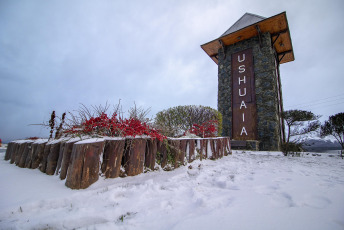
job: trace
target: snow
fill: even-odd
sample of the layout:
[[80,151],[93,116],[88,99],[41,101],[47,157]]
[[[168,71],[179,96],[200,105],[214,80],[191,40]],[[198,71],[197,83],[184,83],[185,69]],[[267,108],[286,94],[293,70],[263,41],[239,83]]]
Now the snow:
[[109,179],[100,178],[99,181],[84,190],[71,190],[56,176],[49,176],[37,170],[19,168],[4,160],[4,152],[0,152],[0,229],[179,229],[313,229],[344,229],[344,161],[336,155],[323,154],[316,156],[310,154],[299,157],[284,157],[280,152],[263,152],[233,151],[233,155],[226,156],[216,161],[209,160],[197,161],[172,171],[155,171],[132,177]]

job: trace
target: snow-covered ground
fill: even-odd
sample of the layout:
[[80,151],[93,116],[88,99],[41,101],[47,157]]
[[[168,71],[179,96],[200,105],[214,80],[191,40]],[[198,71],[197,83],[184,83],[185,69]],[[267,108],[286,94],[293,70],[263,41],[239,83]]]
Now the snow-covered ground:
[[300,157],[284,157],[281,153],[271,152],[250,152],[234,151],[233,155],[214,161],[197,161],[171,172],[159,171],[151,172],[134,177],[107,179],[102,178],[86,190],[72,190],[64,186],[64,182],[56,176],[49,176],[37,170],[19,168],[4,160],[4,152],[0,153],[0,229],[163,229],[289,229],[315,229],[344,229],[344,161],[336,155],[330,158],[328,153],[320,156],[307,155]]

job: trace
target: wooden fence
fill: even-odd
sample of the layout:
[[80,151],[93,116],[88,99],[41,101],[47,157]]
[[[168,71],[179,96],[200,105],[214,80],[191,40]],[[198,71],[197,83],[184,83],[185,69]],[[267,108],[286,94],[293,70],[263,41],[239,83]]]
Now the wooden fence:
[[218,159],[231,153],[230,137],[185,139],[186,138],[171,138],[161,141],[140,137],[138,138],[102,138],[81,140],[73,139],[68,140],[60,139],[51,141],[45,140],[24,140],[9,142],[5,156],[5,160],[10,160],[10,163],[23,168],[38,169],[48,175],[57,175],[62,180],[66,179],[66,186],[73,189],[83,189],[88,187],[99,179],[99,174],[107,178],[115,178],[121,176],[134,176],[144,172],[145,169],[155,170],[158,165],[165,170],[171,170],[192,161],[196,159]]

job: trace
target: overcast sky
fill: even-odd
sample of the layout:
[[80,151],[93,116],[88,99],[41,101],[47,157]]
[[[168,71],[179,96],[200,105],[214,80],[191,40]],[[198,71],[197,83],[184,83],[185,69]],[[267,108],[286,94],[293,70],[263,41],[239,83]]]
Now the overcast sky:
[[31,1],[9,0],[0,0],[0,138],[4,141],[35,136],[44,137],[48,136],[48,130],[39,126],[28,126],[49,120],[51,111],[55,110],[60,117],[63,112],[77,110],[81,103],[87,106],[109,103],[117,105],[119,98],[125,111],[135,103],[146,108],[151,107],[151,117],[161,110],[178,105],[203,105],[217,108],[217,66],[199,46],[218,37],[247,12],[269,17],[286,11],[294,50],[295,61],[281,65],[282,90],[285,110],[292,109],[304,109],[323,116],[322,121],[332,115],[344,111],[344,46],[343,42],[344,30],[344,1],[326,0],[319,1],[293,0],[283,1],[253,0],[177,0],[151,1],[147,0],[69,1],[35,0]]

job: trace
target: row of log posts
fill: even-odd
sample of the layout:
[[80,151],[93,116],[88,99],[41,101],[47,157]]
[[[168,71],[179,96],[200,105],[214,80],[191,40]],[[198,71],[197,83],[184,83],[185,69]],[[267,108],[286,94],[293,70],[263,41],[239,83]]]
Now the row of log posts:
[[146,138],[101,138],[82,141],[73,140],[62,140],[64,139],[50,141],[44,140],[34,141],[30,140],[9,142],[5,156],[5,160],[10,160],[11,165],[15,162],[16,166],[35,169],[38,168],[44,173],[48,175],[59,175],[61,180],[66,179],[66,186],[73,189],[83,189],[88,187],[99,179],[100,172],[106,178],[115,178],[120,176],[122,167],[126,176],[134,176],[144,172],[144,167],[154,170],[158,161],[162,169],[171,170],[199,158],[200,159],[217,159],[222,157],[231,153],[230,143],[229,138],[185,139],[172,138],[162,141]]

